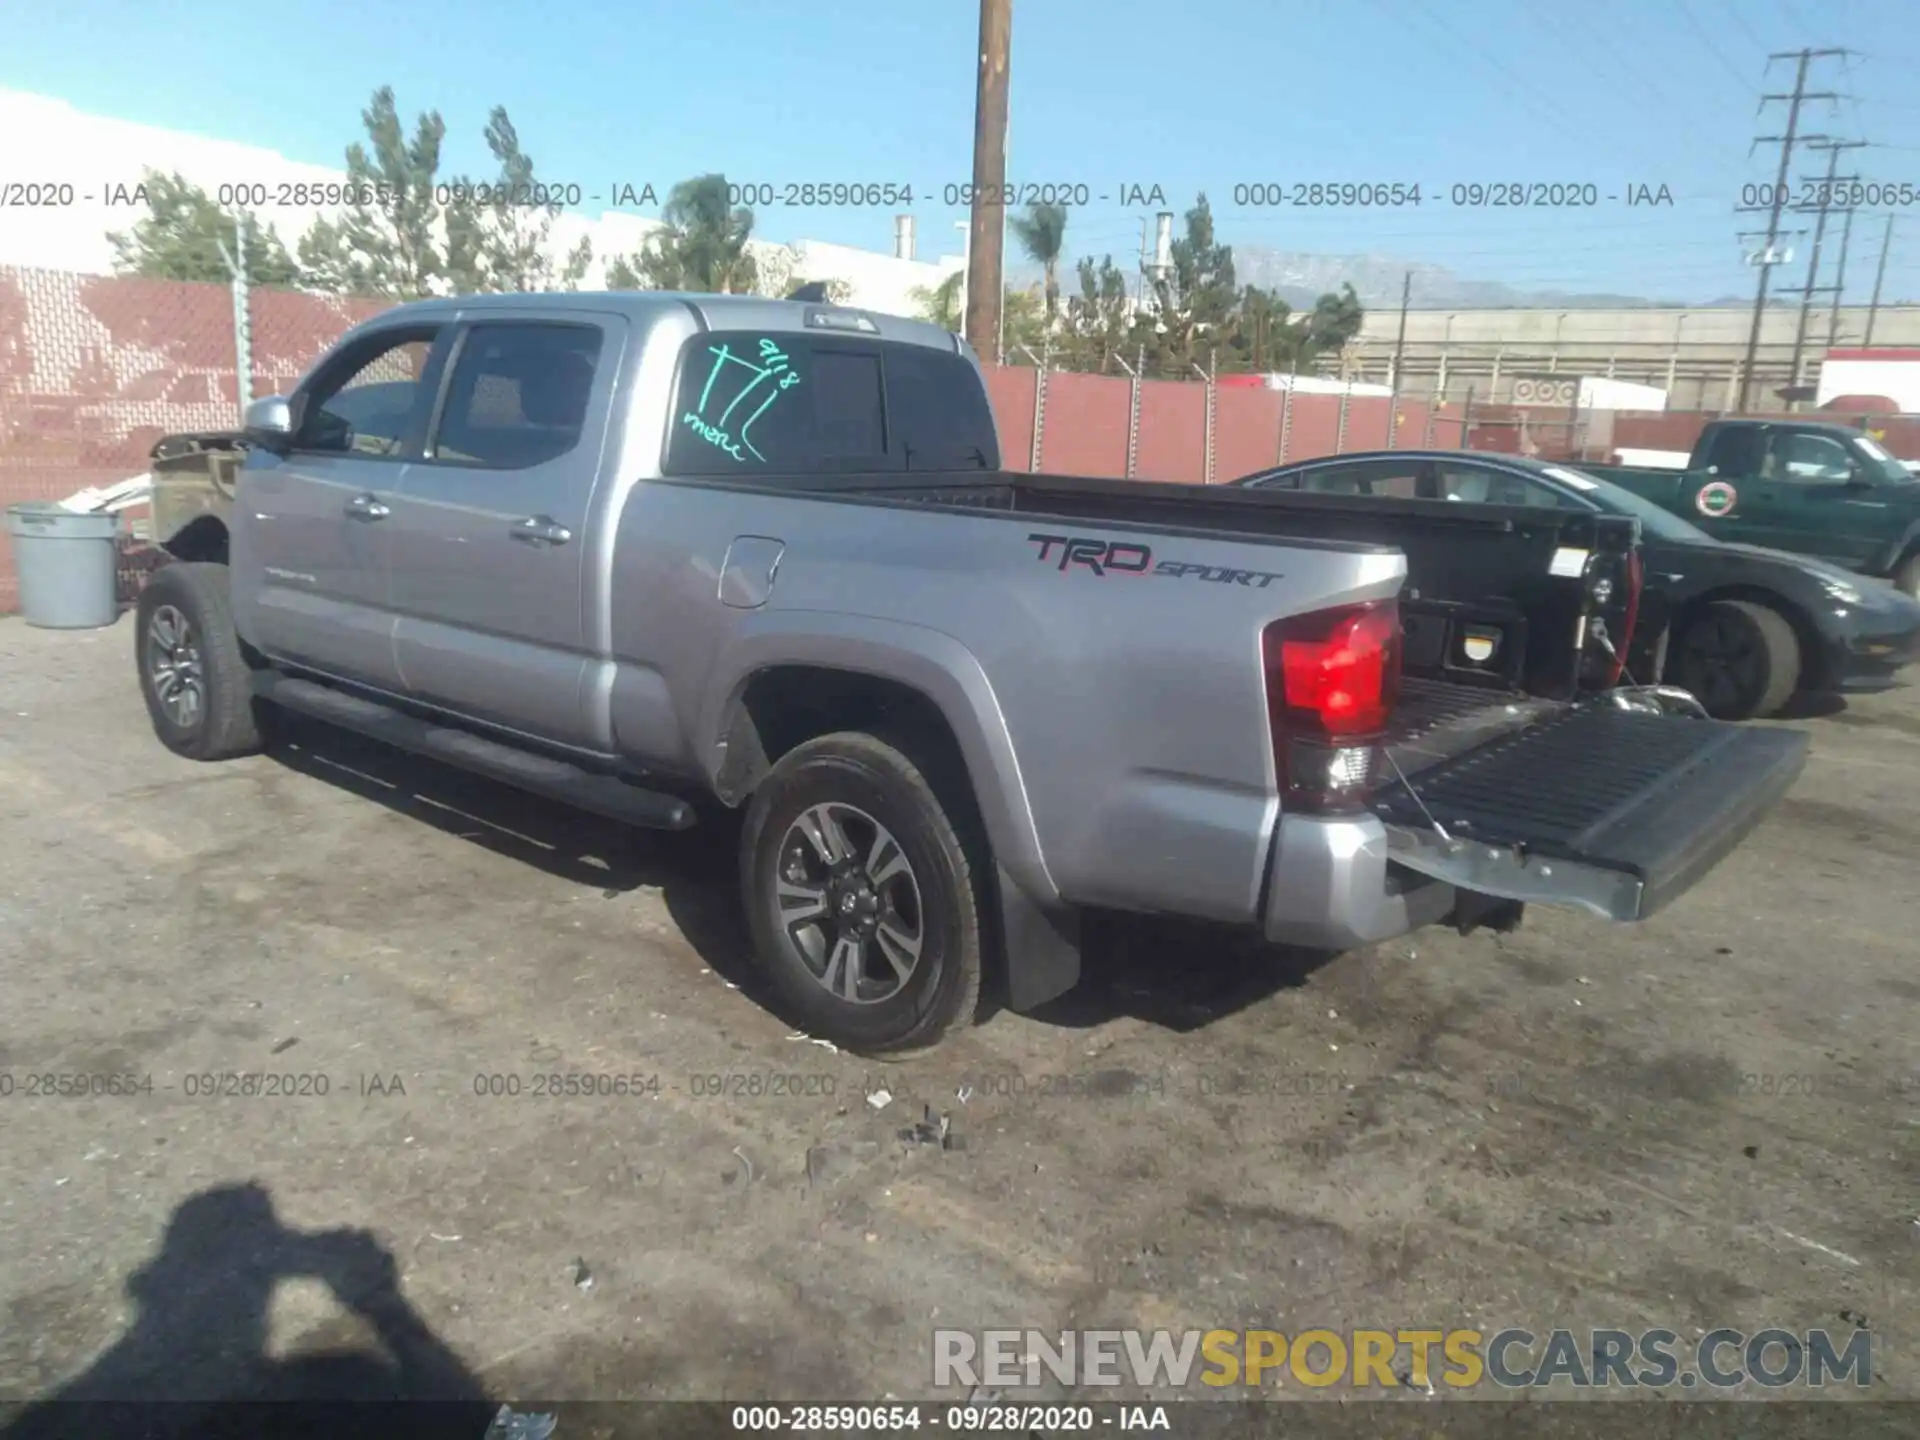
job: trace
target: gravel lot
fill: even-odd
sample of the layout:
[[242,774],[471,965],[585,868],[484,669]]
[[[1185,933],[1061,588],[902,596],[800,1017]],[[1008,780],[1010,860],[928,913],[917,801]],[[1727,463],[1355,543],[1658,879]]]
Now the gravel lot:
[[[1804,721],[1815,750],[1798,788],[1748,844],[1667,914],[1631,929],[1541,910],[1506,938],[1429,933],[1323,964],[1185,930],[1123,930],[1102,944],[1091,981],[1046,1019],[1003,1015],[929,1059],[879,1066],[811,1045],[754,1000],[733,908],[730,838],[634,834],[351,739],[303,729],[271,756],[207,767],[171,757],[149,735],[125,620],[110,631],[62,635],[0,620],[0,1076],[0,1401],[68,1393],[221,1394],[250,1363],[354,1348],[381,1332],[491,1399],[928,1397],[933,1327],[1455,1326],[1873,1329],[1876,1399],[1920,1399],[1909,1357],[1920,1339],[1920,1046],[1914,855],[1920,848],[1920,701],[1898,692]],[[535,1096],[536,1076],[640,1077],[636,1094]],[[134,1076],[132,1094],[29,1095],[46,1076]],[[382,1249],[396,1262],[407,1313],[336,1299],[377,1291]],[[930,1106],[964,1148],[903,1142]],[[226,1073],[276,1076],[294,1094],[222,1093]]]

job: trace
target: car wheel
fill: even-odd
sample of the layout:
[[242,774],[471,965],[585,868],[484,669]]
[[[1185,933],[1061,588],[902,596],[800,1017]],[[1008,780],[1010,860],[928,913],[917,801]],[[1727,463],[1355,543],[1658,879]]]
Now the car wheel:
[[231,616],[228,568],[219,564],[176,562],[160,568],[142,589],[136,613],[136,662],[144,699],[157,737],[169,750],[188,758],[210,762],[252,753],[261,747],[248,661]]
[[1894,570],[1891,580],[1894,587],[1910,597],[1920,599],[1920,550],[1906,556]]
[[872,735],[847,731],[811,740],[783,757],[752,797],[742,837],[742,888],[757,960],[770,983],[810,1034],[860,1054],[877,1056],[929,1048],[974,1017],[981,987],[983,894],[979,867],[922,769],[902,750]]
[[1674,646],[1671,664],[1675,682],[1695,695],[1713,719],[1744,720],[1773,714],[1786,704],[1798,687],[1801,669],[1800,645],[1792,626],[1778,611],[1750,601],[1713,601],[1685,625]]

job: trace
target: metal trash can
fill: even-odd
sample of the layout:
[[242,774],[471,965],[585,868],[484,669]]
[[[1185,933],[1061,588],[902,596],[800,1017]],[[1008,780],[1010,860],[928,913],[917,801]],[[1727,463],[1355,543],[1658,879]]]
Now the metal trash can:
[[118,549],[119,519],[118,515],[73,512],[50,500],[14,503],[7,508],[7,525],[19,587],[20,610],[27,623],[37,627],[63,629],[99,628],[113,625],[118,617]]

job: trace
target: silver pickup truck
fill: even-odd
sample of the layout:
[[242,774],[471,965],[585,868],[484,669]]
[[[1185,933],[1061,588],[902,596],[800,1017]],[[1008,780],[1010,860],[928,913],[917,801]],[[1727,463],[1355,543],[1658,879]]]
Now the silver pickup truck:
[[209,516],[142,593],[135,638],[140,681],[159,739],[177,754],[210,761],[255,750],[276,710],[295,710],[633,824],[675,830],[744,806],[740,881],[758,962],[793,1020],[863,1054],[922,1048],[976,1016],[984,985],[1018,1010],[1039,1006],[1078,982],[1081,914],[1091,909],[1192,917],[1244,926],[1276,942],[1345,950],[1431,923],[1509,928],[1530,901],[1638,920],[1686,889],[1740,841],[1801,770],[1805,738],[1666,713],[1668,701],[1613,686],[1638,605],[1637,526],[1616,517],[1044,476],[1004,472],[981,368],[961,340],[935,327],[821,303],[646,293],[445,298],[402,306],[349,332],[290,395],[252,406],[228,522]]

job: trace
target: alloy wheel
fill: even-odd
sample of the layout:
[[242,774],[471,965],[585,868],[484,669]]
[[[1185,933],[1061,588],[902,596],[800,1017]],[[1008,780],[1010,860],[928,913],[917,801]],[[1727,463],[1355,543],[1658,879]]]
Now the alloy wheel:
[[194,729],[204,712],[205,698],[204,668],[199,644],[191,623],[180,610],[170,604],[157,607],[150,618],[146,640],[147,670],[154,694],[172,722],[183,729]]
[[795,819],[782,838],[770,901],[777,930],[794,947],[814,980],[844,1003],[875,1004],[897,996],[917,970],[925,939],[925,921],[920,888],[912,866],[895,837],[874,817],[852,805],[832,802],[811,806]]

